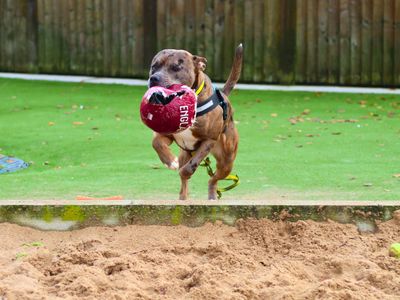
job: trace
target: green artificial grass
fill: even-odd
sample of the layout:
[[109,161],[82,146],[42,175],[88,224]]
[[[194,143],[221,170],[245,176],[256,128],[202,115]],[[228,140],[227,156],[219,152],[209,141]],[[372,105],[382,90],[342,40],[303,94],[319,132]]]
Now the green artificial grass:
[[[240,135],[239,151],[233,172],[241,177],[241,184],[233,190],[223,194],[223,199],[304,199],[349,200],[400,199],[400,100],[398,96],[324,93],[234,91],[230,98],[235,110],[235,118]],[[0,176],[0,199],[73,199],[78,195],[98,197],[121,195],[126,199],[177,199],[180,184],[179,175],[163,167],[151,146],[152,132],[140,122],[139,104],[146,87],[44,82],[0,79],[0,154],[17,156],[31,163],[28,169]],[[207,197],[207,184],[208,176],[204,168],[199,168],[191,180],[191,198],[202,199]]]

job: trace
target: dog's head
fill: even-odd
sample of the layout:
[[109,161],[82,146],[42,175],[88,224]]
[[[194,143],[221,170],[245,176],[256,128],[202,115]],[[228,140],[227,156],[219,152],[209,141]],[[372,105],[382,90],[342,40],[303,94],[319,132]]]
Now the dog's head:
[[152,61],[149,74],[149,87],[157,86],[168,87],[174,84],[182,84],[192,88],[197,81],[199,74],[205,70],[207,61],[204,57],[193,55],[187,51],[183,50],[169,49],[165,49],[155,55]]

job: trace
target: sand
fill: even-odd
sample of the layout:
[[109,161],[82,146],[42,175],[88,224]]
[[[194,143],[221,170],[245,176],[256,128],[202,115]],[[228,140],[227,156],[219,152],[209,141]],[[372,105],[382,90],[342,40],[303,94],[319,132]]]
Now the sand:
[[198,228],[190,228],[182,226],[155,226],[95,227],[69,232],[45,232],[10,224],[0,224],[0,299],[220,299],[400,299],[400,259],[388,256],[388,248],[391,243],[400,241],[400,211],[393,220],[378,224],[379,231],[375,233],[360,233],[354,225],[329,222],[299,221],[295,222],[263,220],[239,220],[235,228],[220,223],[208,224]]

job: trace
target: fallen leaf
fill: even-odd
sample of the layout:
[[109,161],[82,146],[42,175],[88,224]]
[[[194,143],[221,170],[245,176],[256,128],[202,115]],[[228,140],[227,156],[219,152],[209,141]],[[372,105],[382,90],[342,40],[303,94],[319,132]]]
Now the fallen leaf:
[[396,178],[400,178],[400,173],[396,174],[393,174],[393,177]]
[[55,122],[48,122],[48,126],[51,126],[55,125]]
[[45,245],[42,243],[43,242],[37,241],[38,242],[25,243],[21,246],[32,247],[41,247]]
[[304,109],[304,112],[303,110],[302,115],[307,115],[312,111],[309,109]]
[[363,186],[366,187],[371,187],[372,185],[372,183],[364,183]]
[[79,121],[78,121],[76,121],[71,124],[78,126],[85,124],[84,123]]
[[360,100],[358,103],[361,105],[366,105],[367,103],[367,101],[365,100]]
[[19,259],[27,256],[29,254],[25,253],[19,252],[21,253],[17,253],[15,259]]
[[279,115],[276,113],[271,113],[270,116],[273,117],[277,117]]

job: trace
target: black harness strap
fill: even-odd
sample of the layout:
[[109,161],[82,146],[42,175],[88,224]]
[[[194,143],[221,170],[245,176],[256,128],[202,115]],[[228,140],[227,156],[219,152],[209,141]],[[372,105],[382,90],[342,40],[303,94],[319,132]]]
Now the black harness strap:
[[200,105],[197,106],[196,118],[197,117],[201,116],[213,110],[214,108],[218,106],[218,105],[222,107],[223,111],[223,119],[226,120],[227,118],[227,113],[228,107],[221,93],[218,89],[215,89],[214,93],[205,102]]

